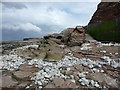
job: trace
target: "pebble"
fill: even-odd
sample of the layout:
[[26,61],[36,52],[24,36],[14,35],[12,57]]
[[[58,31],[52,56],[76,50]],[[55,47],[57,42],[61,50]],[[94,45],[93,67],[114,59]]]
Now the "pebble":
[[94,88],[94,81],[92,80],[90,82],[92,87],[93,86]]
[[71,82],[75,83],[75,80],[71,80]]
[[74,79],[74,76],[72,75],[69,76],[71,77],[69,78]]
[[42,86],[39,86],[39,88],[42,88]]
[[86,76],[86,75],[82,73],[78,73],[78,76],[81,78]]
[[35,65],[35,67],[38,67],[38,65]]
[[50,78],[52,76],[50,75],[45,75],[46,78]]
[[16,69],[14,70],[18,69],[19,66],[25,63],[25,62],[26,61],[17,55],[13,55],[9,54],[11,55],[4,55],[2,56],[3,60],[3,67],[1,68],[8,70],[13,70]]
[[42,85],[41,81],[37,81],[38,85]]
[[102,53],[106,53],[106,51],[102,50],[104,51],[99,51]]
[[87,85],[88,87],[89,83],[89,80],[88,80],[85,78],[81,78],[81,84],[83,85]]
[[99,85],[96,81],[95,83],[95,87],[99,87]]
[[115,55],[120,55],[117,53],[115,53]]
[[27,86],[26,89],[30,88],[30,86]]
[[105,71],[103,70],[99,71],[103,73]]
[[95,66],[91,65],[88,65],[89,68],[93,68]]
[[70,71],[72,69],[68,68],[67,67],[67,71]]
[[91,69],[95,72],[100,72],[100,70],[95,68]]

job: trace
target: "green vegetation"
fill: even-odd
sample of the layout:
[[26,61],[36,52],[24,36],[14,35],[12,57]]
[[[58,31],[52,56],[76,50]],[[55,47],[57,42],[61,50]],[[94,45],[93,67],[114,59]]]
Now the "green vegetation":
[[120,34],[120,23],[117,28],[117,24],[116,20],[111,20],[113,21],[109,21],[101,23],[99,26],[94,26],[87,31],[88,35],[89,34],[95,39],[99,41],[109,41],[120,42],[120,36],[119,38]]

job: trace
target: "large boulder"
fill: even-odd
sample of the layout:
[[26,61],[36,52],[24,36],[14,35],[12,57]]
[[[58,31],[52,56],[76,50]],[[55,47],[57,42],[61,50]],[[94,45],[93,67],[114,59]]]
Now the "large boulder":
[[62,41],[66,44],[68,42],[72,32],[74,31],[74,28],[68,28],[64,30],[60,33],[60,36],[62,36]]
[[53,46],[49,46],[49,51],[48,49],[47,54],[45,60],[52,61],[61,60],[64,56],[65,53],[63,48]]
[[70,40],[68,44],[70,46],[80,46],[83,42],[84,44],[85,38],[85,31],[83,27],[79,26],[77,26],[72,33],[70,37]]

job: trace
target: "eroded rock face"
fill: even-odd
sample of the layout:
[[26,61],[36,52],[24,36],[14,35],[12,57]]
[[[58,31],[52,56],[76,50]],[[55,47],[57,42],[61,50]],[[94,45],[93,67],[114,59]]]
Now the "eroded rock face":
[[59,34],[53,34],[45,36],[44,39],[47,40],[48,43],[53,46],[57,46],[63,44],[65,44],[69,46],[78,46],[79,45],[80,46],[83,42],[84,44],[85,38],[85,31],[83,27],[81,26],[76,26],[76,28],[68,28],[64,30]]
[[110,20],[115,19],[120,17],[120,2],[101,2],[98,6],[97,10],[94,14],[88,25],[96,23],[100,22],[98,23]]
[[60,36],[62,36],[62,41],[66,44],[68,42],[71,35],[74,30],[74,28],[68,28],[64,30],[60,33]]
[[77,26],[72,33],[70,37],[70,40],[68,44],[70,46],[80,46],[83,42],[84,44],[85,36],[84,30],[85,31],[83,27],[79,26]]

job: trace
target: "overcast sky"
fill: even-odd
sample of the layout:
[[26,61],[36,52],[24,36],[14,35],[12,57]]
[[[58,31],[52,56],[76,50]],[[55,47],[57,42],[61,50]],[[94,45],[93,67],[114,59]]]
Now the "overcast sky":
[[21,40],[25,37],[41,37],[45,35],[55,33],[59,33],[66,28],[74,27],[78,25],[84,26],[87,25],[92,16],[96,10],[99,3],[99,2],[60,2],[21,2],[2,2],[2,39],[5,40]]

